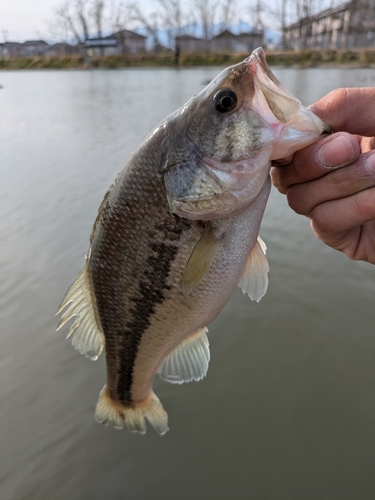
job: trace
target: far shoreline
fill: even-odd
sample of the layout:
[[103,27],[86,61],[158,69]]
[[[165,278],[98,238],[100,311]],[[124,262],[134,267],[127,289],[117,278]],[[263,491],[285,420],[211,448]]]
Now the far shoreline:
[[[155,54],[129,55],[90,57],[77,56],[53,57],[12,58],[0,60],[0,70],[32,70],[44,69],[75,70],[143,68],[186,68],[212,66],[228,66],[240,62],[250,54],[243,53],[231,54],[220,53],[203,53],[181,54],[177,65],[173,52],[164,52]],[[268,64],[274,67],[288,67],[301,69],[318,67],[323,68],[375,68],[375,49],[358,49],[354,50],[319,50],[285,51],[265,50]]]

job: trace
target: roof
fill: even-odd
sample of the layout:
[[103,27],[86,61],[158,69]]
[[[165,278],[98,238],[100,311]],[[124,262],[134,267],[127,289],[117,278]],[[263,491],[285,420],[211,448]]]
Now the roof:
[[6,41],[8,42],[0,43],[1,46],[6,47],[10,47],[23,45],[21,43],[17,42],[10,42]]
[[263,31],[257,30],[256,30],[249,32],[243,32],[237,35],[233,34],[231,31],[227,29],[212,38],[212,40],[215,40],[224,38],[228,39],[229,38],[238,40],[238,39],[246,37],[259,36],[263,36]]
[[212,38],[213,40],[221,38],[237,38],[237,36],[233,34],[230,30],[226,29],[220,33]]
[[42,40],[27,40],[29,41],[25,41],[22,45],[32,46],[39,45],[47,45],[49,44]]
[[58,42],[49,46],[52,48],[53,47],[57,48],[55,47],[72,47],[74,46],[70,44],[65,42]]
[[127,38],[133,37],[134,38],[139,38],[146,39],[147,37],[135,32],[128,30],[124,29],[114,33],[107,37],[107,38],[118,37],[123,37],[125,36]]
[[191,41],[200,40],[202,39],[189,35],[180,35],[175,37],[176,41],[177,39],[181,41],[185,40],[186,41]]

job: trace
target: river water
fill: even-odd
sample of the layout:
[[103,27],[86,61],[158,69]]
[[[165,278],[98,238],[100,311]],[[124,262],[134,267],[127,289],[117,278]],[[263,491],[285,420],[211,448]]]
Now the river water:
[[[238,500],[374,499],[375,492],[375,267],[351,261],[317,241],[310,231],[308,221],[289,210],[285,198],[273,190],[260,232],[268,247],[270,282],[268,293],[259,304],[253,304],[238,289],[218,318],[210,325],[211,363],[206,380],[177,387],[157,380],[154,388],[169,414],[170,432],[161,438],[151,428],[144,437],[102,426],[94,421],[94,406],[105,379],[104,356],[95,363],[79,355],[56,329],[55,310],[83,265],[91,229],[100,201],[130,152],[155,124],[183,103],[218,73],[219,68],[199,69],[132,69],[112,71],[26,71],[0,73],[0,208],[0,325],[1,414],[0,499],[5,500],[120,500]],[[275,69],[276,76],[307,105],[338,86],[375,86],[375,71],[368,69]]]

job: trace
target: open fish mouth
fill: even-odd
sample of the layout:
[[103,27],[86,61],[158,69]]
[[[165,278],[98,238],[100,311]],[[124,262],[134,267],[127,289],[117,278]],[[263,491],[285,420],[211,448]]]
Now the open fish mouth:
[[[292,95],[282,84],[276,77],[271,70],[266,60],[265,54],[263,49],[259,47],[253,51],[251,55],[245,60],[247,64],[249,71],[253,74],[255,87],[258,92],[258,101],[260,93],[268,104],[269,110],[268,114],[264,106],[258,102],[258,112],[267,120],[269,124],[275,123],[275,119],[281,123],[292,126],[294,120],[296,126],[301,125],[302,120],[307,118],[311,123],[312,129],[316,135],[316,127],[322,129],[321,135],[327,135],[333,132],[331,127],[320,119],[308,109],[303,107],[299,99]],[[255,99],[255,106],[257,100]]]

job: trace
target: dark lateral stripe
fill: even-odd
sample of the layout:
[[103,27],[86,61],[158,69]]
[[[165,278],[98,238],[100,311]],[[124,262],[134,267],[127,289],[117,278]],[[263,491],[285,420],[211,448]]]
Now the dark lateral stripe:
[[119,375],[117,389],[117,393],[121,401],[125,403],[132,403],[131,388],[133,381],[133,368],[143,333],[148,329],[152,315],[154,314],[156,305],[162,303],[165,298],[165,291],[170,288],[167,282],[172,263],[177,253],[178,249],[176,245],[167,244],[163,242],[154,242],[150,244],[152,253],[147,260],[147,266],[144,272],[143,277],[140,281],[138,293],[134,296],[130,298],[132,317],[126,324],[122,337],[120,354],[121,364],[119,368]]

